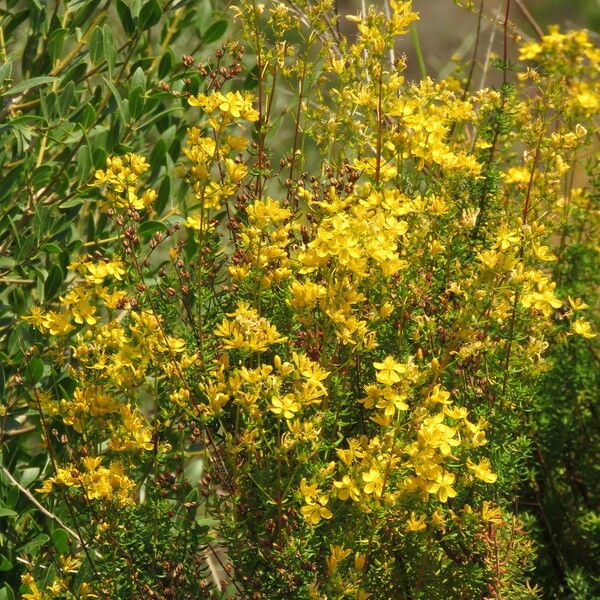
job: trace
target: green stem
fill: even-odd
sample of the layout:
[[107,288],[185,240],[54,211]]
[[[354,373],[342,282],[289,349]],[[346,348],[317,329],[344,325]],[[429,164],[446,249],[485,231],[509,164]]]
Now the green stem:
[[416,27],[413,22],[410,27],[411,36],[416,55],[417,60],[419,68],[419,72],[422,79],[428,78],[427,71],[423,55],[418,32]]

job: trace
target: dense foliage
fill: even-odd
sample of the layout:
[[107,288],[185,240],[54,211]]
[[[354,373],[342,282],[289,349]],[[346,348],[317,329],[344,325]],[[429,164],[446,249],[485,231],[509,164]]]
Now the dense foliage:
[[[511,20],[511,0],[500,18],[501,56],[494,61],[498,84],[476,90],[474,72],[493,61],[477,34],[472,61],[446,80],[406,81],[396,38],[411,33],[421,54],[412,2],[393,0],[341,19],[334,2],[236,2],[226,19],[203,1],[31,1],[9,0],[2,14],[0,230],[1,408],[0,419],[0,572],[6,579],[0,598],[45,598],[460,599],[594,598],[600,595],[598,352],[594,307],[598,304],[598,72],[600,53],[589,32],[554,28],[528,39]],[[226,41],[230,17],[236,33]],[[467,3],[482,22],[485,12]]]

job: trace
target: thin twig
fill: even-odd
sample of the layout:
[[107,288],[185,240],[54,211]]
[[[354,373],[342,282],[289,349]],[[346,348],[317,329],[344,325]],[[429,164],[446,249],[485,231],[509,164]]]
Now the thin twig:
[[463,91],[462,100],[465,100],[470,90],[478,54],[479,45],[483,12],[484,6],[484,0],[481,0],[476,32],[476,36],[474,44],[473,53],[471,64],[467,80],[465,87]]
[[26,279],[6,277],[4,278],[0,278],[0,285],[27,285],[35,283],[35,280],[31,279]]
[[[383,0],[383,4],[384,12],[386,17],[390,22],[392,17],[389,2],[389,0]],[[395,51],[394,44],[392,44],[389,49],[390,62],[393,68],[396,62]]]
[[49,511],[32,495],[30,491],[21,485],[3,465],[0,465],[0,469],[13,486],[17,487],[21,493],[27,497],[36,507],[41,512],[46,516],[54,521],[64,529],[71,536],[77,540],[81,545],[85,545],[79,534],[72,529],[67,525],[56,515]]
[[[477,89],[483,89],[487,75],[493,45],[497,29],[498,28],[494,25],[491,30],[491,32],[486,51],[484,63],[480,83]],[[497,13],[497,19],[500,15],[500,12]]]
[[506,86],[507,81],[508,63],[508,38],[509,26],[510,4],[511,0],[506,0],[504,21],[503,26],[503,87]]
[[414,23],[411,23],[410,27],[410,31],[413,44],[415,51],[421,79],[427,79],[427,71],[423,54],[420,42],[420,38],[416,27]]
[[534,30],[537,36],[541,39],[544,35],[543,30],[531,14],[527,8],[522,0],[513,0],[527,21]]

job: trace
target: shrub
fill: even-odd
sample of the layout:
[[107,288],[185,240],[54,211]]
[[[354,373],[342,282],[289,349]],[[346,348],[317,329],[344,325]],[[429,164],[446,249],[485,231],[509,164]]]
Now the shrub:
[[[240,37],[197,58],[186,52],[181,68],[165,56],[196,6],[185,2],[164,22],[158,54],[150,28],[161,22],[160,4],[152,0],[139,9],[118,1],[116,14],[132,41],[111,55],[102,10],[85,3],[73,16],[54,17],[67,37],[89,22],[70,53],[57,50],[58,66],[82,52],[81,73],[53,90],[56,66],[31,59],[28,82],[8,89],[26,91],[30,122],[12,118],[6,194],[25,181],[31,206],[16,199],[4,215],[14,228],[6,243],[19,251],[9,269],[40,283],[27,296],[14,284],[5,294],[7,382],[3,430],[4,515],[11,523],[2,541],[7,566],[24,597],[185,598],[536,598],[543,592],[584,597],[598,589],[591,559],[597,522],[590,499],[597,482],[592,463],[573,454],[575,448],[599,444],[594,418],[594,328],[584,315],[595,298],[597,159],[594,154],[598,52],[585,31],[561,33],[558,28],[519,46],[519,63],[509,61],[509,12],[504,19],[500,86],[472,91],[472,77],[408,82],[395,44],[419,19],[409,2],[390,1],[387,14],[371,8],[349,18],[353,34],[341,35],[332,3],[239,3],[233,10]],[[47,103],[87,106],[98,116],[81,126],[49,121]],[[564,502],[576,523],[561,530],[553,502]],[[85,83],[89,69],[109,73],[94,93]],[[204,42],[217,41],[226,26],[219,20],[204,32]],[[70,103],[55,91],[72,88]],[[570,546],[584,556],[564,556]],[[588,169],[576,188],[573,177]]]

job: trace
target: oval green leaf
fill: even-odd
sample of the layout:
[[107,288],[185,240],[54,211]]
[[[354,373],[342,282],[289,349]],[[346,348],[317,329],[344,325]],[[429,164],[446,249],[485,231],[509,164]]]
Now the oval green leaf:
[[227,21],[221,20],[212,24],[206,31],[202,37],[202,39],[205,44],[209,44],[214,42],[220,39],[225,33],[227,31],[228,25]]
[[57,265],[52,265],[44,283],[44,297],[46,301],[50,300],[55,296],[64,280],[64,274],[61,268]]

